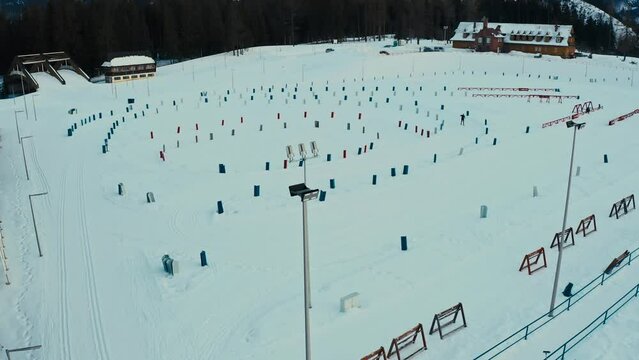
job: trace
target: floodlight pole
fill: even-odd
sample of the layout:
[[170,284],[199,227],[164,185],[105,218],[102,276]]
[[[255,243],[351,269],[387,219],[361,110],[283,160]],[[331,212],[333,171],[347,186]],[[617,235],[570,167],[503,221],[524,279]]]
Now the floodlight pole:
[[308,234],[307,211],[307,199],[302,198],[303,210],[303,246],[304,268],[304,297],[305,319],[305,336],[306,360],[311,360],[311,355],[310,328],[309,310],[311,307],[310,280],[308,245]]
[[32,197],[40,196],[49,194],[47,193],[49,192],[42,192],[44,193],[30,194],[29,195],[29,199],[32,217],[37,244],[39,255],[41,257],[43,256],[42,253],[38,235],[37,229],[32,202]]
[[558,254],[557,265],[555,274],[552,294],[550,308],[548,315],[549,317],[553,317],[556,296],[561,265],[563,249],[563,243],[565,238],[565,234],[570,193],[575,146],[576,136],[576,131],[583,126],[583,123],[579,124],[570,121],[567,125],[574,128],[570,163],[569,170],[569,175],[564,212],[561,236],[560,236],[558,244]]
[[22,150],[26,176],[27,180],[30,180],[27,166],[23,140],[28,138],[32,138],[34,136],[23,136],[25,137],[20,137],[20,142]]
[[309,261],[308,233],[307,202],[317,198],[319,191],[318,189],[309,189],[305,183],[298,184],[289,186],[289,191],[292,197],[299,196],[302,202],[303,228],[303,250],[304,282],[304,303],[305,325],[305,342],[306,360],[311,360],[310,322],[309,311],[311,307],[310,280]]

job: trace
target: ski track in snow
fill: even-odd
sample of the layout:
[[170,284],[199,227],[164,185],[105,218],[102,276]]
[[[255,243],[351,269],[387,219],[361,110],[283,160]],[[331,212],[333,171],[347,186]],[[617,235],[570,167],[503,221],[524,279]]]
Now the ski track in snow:
[[82,244],[87,277],[87,289],[90,302],[89,307],[91,314],[95,345],[98,357],[96,359],[108,360],[109,356],[105,337],[98,297],[94,268],[91,249],[89,229],[87,224],[84,175],[84,167],[81,163],[79,170],[78,182],[79,202],[77,207],[78,213],[78,218],[80,221]]
[[60,337],[60,351],[61,359],[71,359],[71,346],[69,330],[69,321],[68,317],[69,311],[67,277],[67,267],[64,222],[65,224],[65,207],[67,180],[67,170],[65,169],[62,178],[60,190],[60,206],[58,212],[58,272],[60,280],[59,295],[59,311]]

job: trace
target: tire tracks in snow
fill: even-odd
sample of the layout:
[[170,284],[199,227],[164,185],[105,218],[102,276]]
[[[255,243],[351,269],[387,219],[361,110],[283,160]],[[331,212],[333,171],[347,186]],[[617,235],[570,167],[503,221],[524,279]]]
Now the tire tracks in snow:
[[84,172],[84,165],[82,162],[79,167],[78,184],[78,201],[79,203],[77,207],[80,224],[81,236],[87,281],[87,288],[89,300],[89,306],[92,322],[93,336],[97,353],[97,359],[108,360],[109,357],[103,325],[97,290],[90,240],[90,234],[87,222],[86,211]]

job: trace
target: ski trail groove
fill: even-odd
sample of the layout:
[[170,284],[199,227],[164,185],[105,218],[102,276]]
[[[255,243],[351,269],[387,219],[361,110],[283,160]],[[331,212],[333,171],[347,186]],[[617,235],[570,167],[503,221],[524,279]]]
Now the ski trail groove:
[[58,269],[60,281],[59,291],[60,311],[60,328],[61,359],[71,359],[71,348],[69,330],[69,319],[68,321],[69,307],[67,293],[67,279],[66,254],[64,230],[65,212],[65,201],[67,180],[66,178],[66,170],[64,171],[60,193],[60,203],[58,213],[58,238],[59,242],[58,247]]
[[78,209],[81,228],[81,234],[83,246],[83,253],[86,266],[88,291],[90,303],[90,307],[94,337],[98,358],[102,360],[108,360],[109,358],[103,326],[97,291],[95,276],[91,252],[91,247],[86,215],[85,200],[84,173],[84,167],[81,163],[79,170],[78,188],[79,194],[78,193],[79,204]]

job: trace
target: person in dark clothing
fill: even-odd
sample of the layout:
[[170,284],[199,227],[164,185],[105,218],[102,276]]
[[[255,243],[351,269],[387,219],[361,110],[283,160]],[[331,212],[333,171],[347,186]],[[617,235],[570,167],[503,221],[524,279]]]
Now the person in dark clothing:
[[460,116],[460,125],[465,125],[465,116],[466,115],[462,114]]

